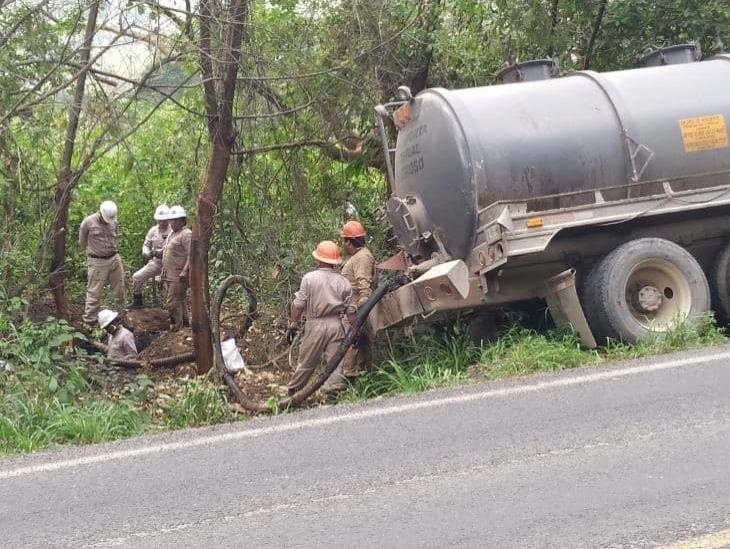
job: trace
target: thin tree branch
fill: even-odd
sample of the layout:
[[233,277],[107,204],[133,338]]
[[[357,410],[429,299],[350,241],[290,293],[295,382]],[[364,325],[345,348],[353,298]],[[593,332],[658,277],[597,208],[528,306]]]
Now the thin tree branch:
[[210,19],[211,15],[210,8],[210,0],[202,0],[200,6],[200,65],[203,82],[204,93],[209,127],[218,118],[218,104],[215,90],[213,69],[211,59],[211,38]]
[[584,59],[583,70],[589,69],[590,65],[591,57],[595,42],[599,33],[606,8],[608,0],[601,0],[596,18],[585,54]]
[[557,29],[558,24],[559,10],[559,0],[552,0],[550,11],[550,57],[554,56],[556,49],[554,37]]
[[[354,136],[334,141],[319,139],[305,139],[303,140],[248,148],[236,150],[232,153],[238,156],[251,156],[264,153],[282,150],[288,150],[312,147],[316,147],[320,149],[329,157],[335,160],[346,162],[351,161],[360,156],[361,156],[364,145],[371,139],[372,132],[368,132],[365,138],[362,138]],[[356,142],[354,146],[348,147],[343,145],[347,140]]]
[[[43,0],[41,3],[29,10],[16,21],[0,39],[0,48],[4,47],[16,31],[22,26],[25,21],[36,13],[42,10],[43,7],[48,4],[50,0]],[[0,4],[0,8],[2,7]]]
[[67,87],[75,81],[83,74],[91,68],[96,61],[114,45],[119,36],[115,36],[111,42],[100,50],[97,54],[81,67],[73,76],[27,103],[22,103],[26,98],[40,88],[64,63],[59,62],[53,70],[48,73],[30,90],[24,94],[22,98],[5,113],[0,119],[0,125],[11,117],[28,110],[38,104]]

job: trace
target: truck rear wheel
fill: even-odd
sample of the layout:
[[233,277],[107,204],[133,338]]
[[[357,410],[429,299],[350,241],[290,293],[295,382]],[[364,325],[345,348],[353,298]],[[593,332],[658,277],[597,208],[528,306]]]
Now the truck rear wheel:
[[586,281],[583,298],[583,307],[587,318],[597,340],[604,342],[609,338],[634,343],[645,338],[652,332],[664,332],[686,318],[710,310],[710,294],[707,280],[700,266],[691,254],[681,247],[667,240],[656,238],[640,238],[626,243],[613,250],[590,272]]
[[724,323],[730,322],[730,244],[727,244],[720,253],[713,267],[711,275],[711,286],[713,303],[713,307],[717,314],[718,320]]

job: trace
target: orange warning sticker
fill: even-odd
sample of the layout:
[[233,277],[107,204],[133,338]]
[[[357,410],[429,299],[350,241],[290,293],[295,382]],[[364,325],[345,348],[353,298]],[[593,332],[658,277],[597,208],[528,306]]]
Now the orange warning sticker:
[[725,148],[730,146],[727,129],[724,116],[721,114],[684,119],[679,120],[679,121],[685,152],[693,152]]

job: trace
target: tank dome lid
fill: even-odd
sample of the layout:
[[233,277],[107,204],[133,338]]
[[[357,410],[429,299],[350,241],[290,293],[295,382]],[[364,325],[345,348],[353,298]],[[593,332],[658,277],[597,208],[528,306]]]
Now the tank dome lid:
[[498,84],[502,84],[546,80],[559,76],[559,67],[556,59],[537,59],[519,63],[515,63],[502,69],[495,75]]
[[700,45],[694,42],[684,44],[674,45],[655,49],[646,53],[639,58],[640,65],[644,67],[648,67],[677,64],[690,63],[700,61],[702,57]]

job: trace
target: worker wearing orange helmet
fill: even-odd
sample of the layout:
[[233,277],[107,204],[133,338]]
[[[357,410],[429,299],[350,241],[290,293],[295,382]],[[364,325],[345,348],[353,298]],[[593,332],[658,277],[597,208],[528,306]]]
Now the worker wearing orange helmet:
[[[375,270],[375,261],[371,252],[365,245],[366,230],[360,222],[355,220],[349,220],[343,226],[341,232],[345,250],[350,257],[342,268],[342,274],[349,282],[353,291],[353,305],[359,309],[371,296]],[[324,393],[334,393],[345,389],[349,381],[355,379],[360,373],[369,369],[372,359],[372,342],[373,336],[366,324],[361,330],[360,335],[355,346],[348,350],[340,365],[321,388]]]
[[287,385],[289,394],[293,394],[305,385],[322,359],[329,361],[336,351],[345,334],[341,316],[345,313],[350,321],[354,320],[356,308],[351,304],[352,292],[350,284],[344,277],[334,270],[334,266],[342,262],[338,246],[335,242],[325,240],[319,243],[312,254],[318,269],[306,273],[302,279],[299,290],[295,294],[289,320],[289,327],[287,331],[287,340],[291,345],[297,333],[302,316],[306,313],[306,326],[302,336],[297,365],[294,375]]

